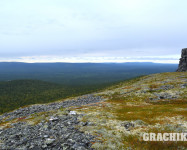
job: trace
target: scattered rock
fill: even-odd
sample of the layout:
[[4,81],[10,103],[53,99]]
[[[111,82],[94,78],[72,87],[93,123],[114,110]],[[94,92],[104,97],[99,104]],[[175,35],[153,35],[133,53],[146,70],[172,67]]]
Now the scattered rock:
[[160,87],[155,90],[169,90],[174,88],[174,86],[172,85],[164,85]]
[[135,126],[133,122],[124,121],[121,125],[125,127],[126,130],[130,130],[130,128],[133,128]]
[[183,84],[181,84],[180,87],[182,88],[186,88],[187,87],[187,83]]
[[170,93],[162,92],[160,93],[155,93],[153,94],[157,97],[155,98],[150,98],[150,100],[160,100],[167,99],[171,100],[176,99],[180,96],[175,93]]
[[136,120],[133,122],[137,125],[141,125],[139,126],[146,125],[148,124],[141,120]]
[[59,119],[57,117],[53,117],[53,116],[48,120],[51,121],[57,121]]
[[75,115],[78,114],[74,111],[71,111],[70,110],[69,115]]
[[[79,119],[84,115],[78,114],[74,111],[69,111],[68,113],[59,115],[55,114],[54,116],[50,116],[48,121],[43,121],[41,120],[38,124],[30,125],[25,122],[21,121],[16,123],[12,123],[10,128],[6,128],[0,129],[0,140],[1,142],[0,149],[29,149],[38,150],[42,149],[53,150],[60,149],[58,150],[69,149],[81,150],[88,149],[92,149],[91,146],[92,146],[91,142],[94,142],[94,136],[85,133],[77,129],[77,125],[79,124]],[[95,97],[92,95],[88,95],[79,98],[76,100],[52,103],[47,105],[34,105],[29,107],[21,108],[12,112],[1,115],[0,119],[9,117],[9,119],[18,118],[24,116],[28,116],[34,113],[41,112],[58,109],[62,107],[79,106],[91,103],[102,101],[101,97]],[[89,125],[89,122],[85,122],[81,125],[85,126]]]
[[45,142],[43,142],[47,145],[53,144],[52,143],[56,140],[54,139],[53,139],[47,138]]
[[[12,128],[8,128],[1,130],[0,139],[2,143],[0,149],[19,149],[20,147],[26,149],[61,149],[65,148],[70,149],[92,149],[91,146],[91,142],[94,141],[94,136],[85,133],[80,131],[76,128],[77,123],[79,125],[78,116],[80,119],[81,115],[64,115],[62,116],[58,116],[54,117],[54,116],[50,117],[51,121],[46,122],[42,122],[35,125],[28,125],[22,122],[18,123],[15,123],[13,127]],[[88,124],[87,122],[85,125]],[[47,128],[44,127],[46,126]]]
[[89,94],[91,95],[85,95],[76,99],[77,100],[68,100],[61,102],[56,102],[48,104],[33,105],[28,107],[20,108],[12,112],[6,113],[5,113],[2,115],[0,115],[0,122],[4,119],[2,118],[6,118],[9,119],[4,121],[9,121],[16,118],[19,118],[31,115],[32,114],[41,112],[45,112],[62,108],[62,107],[65,108],[72,106],[80,106],[93,103],[99,102],[105,100],[100,96],[96,96]]
[[186,133],[187,132],[186,128],[184,124],[175,124],[177,125],[170,124],[166,124],[165,127],[167,130],[174,131],[179,133],[183,133],[181,132]]

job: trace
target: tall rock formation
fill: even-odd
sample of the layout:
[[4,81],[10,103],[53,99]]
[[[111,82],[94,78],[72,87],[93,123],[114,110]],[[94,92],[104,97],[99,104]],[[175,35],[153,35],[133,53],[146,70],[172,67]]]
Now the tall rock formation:
[[177,68],[177,72],[187,72],[187,48],[183,48],[185,49],[182,49],[182,52],[180,60],[178,70]]

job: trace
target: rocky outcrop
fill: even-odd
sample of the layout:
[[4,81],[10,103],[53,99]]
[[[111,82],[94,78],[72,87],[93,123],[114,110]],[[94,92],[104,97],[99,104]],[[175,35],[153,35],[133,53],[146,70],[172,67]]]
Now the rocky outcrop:
[[80,124],[81,126],[81,122],[77,119],[83,116],[79,115],[64,114],[64,115],[51,116],[49,120],[47,116],[45,121],[43,120],[39,123],[35,125],[30,125],[23,121],[25,120],[16,123],[12,123],[10,128],[0,129],[0,149],[5,150],[31,150],[66,150],[64,149],[71,150],[92,150],[91,146],[93,141],[95,143],[94,136],[85,133],[80,131],[75,127]]
[[69,100],[47,104],[32,105],[28,107],[21,108],[11,112],[0,115],[0,149],[11,150],[21,149],[25,150],[29,149],[36,150],[62,150],[66,149],[77,150],[92,150],[91,145],[96,141],[94,136],[83,132],[79,130],[78,126],[89,126],[94,125],[88,122],[82,122],[78,120],[83,117],[84,114],[77,114],[76,111],[70,111],[68,108],[73,106],[78,107],[84,105],[95,103],[103,101],[102,97],[89,94],[90,95],[85,95],[73,100]]
[[177,72],[186,72],[187,70],[187,48],[183,48],[185,49],[182,49],[182,52],[180,60],[178,70],[177,68]]
[[68,100],[60,102],[56,102],[48,104],[49,105],[44,104],[32,105],[28,107],[20,108],[14,111],[7,113],[2,114],[4,115],[0,115],[0,124],[4,118],[8,118],[4,121],[9,121],[14,119],[16,118],[20,118],[22,117],[31,115],[35,113],[45,112],[53,110],[56,110],[62,108],[66,108],[72,106],[80,106],[99,102],[103,100],[100,96],[94,96],[92,94],[86,95],[85,95],[76,99],[72,100]]

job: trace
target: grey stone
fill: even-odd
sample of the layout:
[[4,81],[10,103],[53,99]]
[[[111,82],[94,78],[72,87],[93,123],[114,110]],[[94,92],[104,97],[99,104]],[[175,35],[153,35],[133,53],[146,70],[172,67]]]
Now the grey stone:
[[183,48],[185,49],[182,49],[181,57],[180,60],[179,65],[177,71],[178,72],[187,72],[187,48]]
[[156,90],[166,90],[173,89],[175,87],[172,85],[164,85],[160,87]]
[[148,98],[151,100],[163,100],[164,99],[173,100],[179,97],[180,96],[176,94],[174,95],[170,94],[170,93],[163,92],[161,93],[155,93],[153,94],[157,97],[155,98]]
[[135,126],[134,123],[126,121],[125,120],[122,124],[122,126],[124,126],[126,130],[130,130],[130,128]]
[[57,121],[59,119],[57,117],[53,117],[53,116],[48,120],[51,121]]
[[[91,141],[94,142],[94,136],[85,133],[77,129],[77,124],[80,124],[78,119],[84,116],[81,114],[72,115],[72,114],[67,113],[59,115],[50,116],[48,121],[42,121],[35,125],[30,125],[25,122],[12,123],[10,128],[4,128],[0,129],[0,141],[2,141],[0,148],[7,149],[17,149],[21,148],[37,150],[38,149],[55,150],[59,149],[60,150],[65,148],[70,149],[84,150],[85,149],[91,149]],[[76,100],[72,100],[68,101],[52,103],[47,105],[35,105],[19,109],[12,112],[3,114],[0,118],[4,118],[8,117],[12,119],[17,118],[24,116],[28,117],[29,116],[34,113],[42,112],[46,112],[51,110],[55,110],[62,107],[79,106],[92,103],[98,102],[104,100],[100,97],[95,97],[92,95],[85,95],[87,96],[80,97]],[[83,124],[85,125],[92,124],[87,122]]]
[[4,115],[0,115],[0,122],[4,119],[2,118],[7,118],[8,120],[9,121],[16,118],[20,118],[23,117],[28,116],[35,113],[44,112],[52,110],[54,110],[62,108],[62,107],[65,108],[72,106],[80,106],[93,103],[99,102],[105,100],[100,96],[94,96],[90,94],[89,95],[85,95],[74,100],[67,100],[65,101],[52,103],[48,104],[32,105],[28,107],[20,108],[14,111],[7,113],[2,114]]
[[140,120],[135,120],[134,123],[138,125],[147,125],[144,121]]
[[78,114],[74,111],[71,111],[70,110],[69,115],[75,115]]
[[53,143],[55,140],[56,139],[47,138],[45,142],[45,144],[49,145]]
[[181,84],[180,87],[182,88],[186,88],[187,87],[187,83],[183,84]]

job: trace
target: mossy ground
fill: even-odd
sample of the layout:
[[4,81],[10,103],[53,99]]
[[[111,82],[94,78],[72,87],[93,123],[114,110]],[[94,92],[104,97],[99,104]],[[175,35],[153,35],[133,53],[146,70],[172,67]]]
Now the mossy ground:
[[[142,140],[142,134],[146,132],[147,133],[154,132],[152,133],[175,132],[184,132],[187,128],[187,124],[186,120],[187,116],[187,88],[181,88],[181,84],[187,83],[187,73],[163,73],[161,74],[156,74],[142,77],[118,84],[103,91],[97,94],[101,95],[107,99],[107,101],[99,103],[93,106],[87,106],[76,108],[76,111],[86,114],[82,120],[83,121],[93,122],[96,125],[80,127],[83,131],[93,134],[97,135],[99,141],[93,144],[93,147],[97,149],[183,149],[187,148],[187,142],[146,142]],[[177,98],[169,99],[154,100],[150,100],[150,98],[155,96],[154,93],[170,93],[177,96]],[[124,121],[135,122],[140,119],[144,124],[135,126],[127,130],[121,125]],[[170,89],[160,89],[158,88],[165,85],[169,85],[174,87]]]

